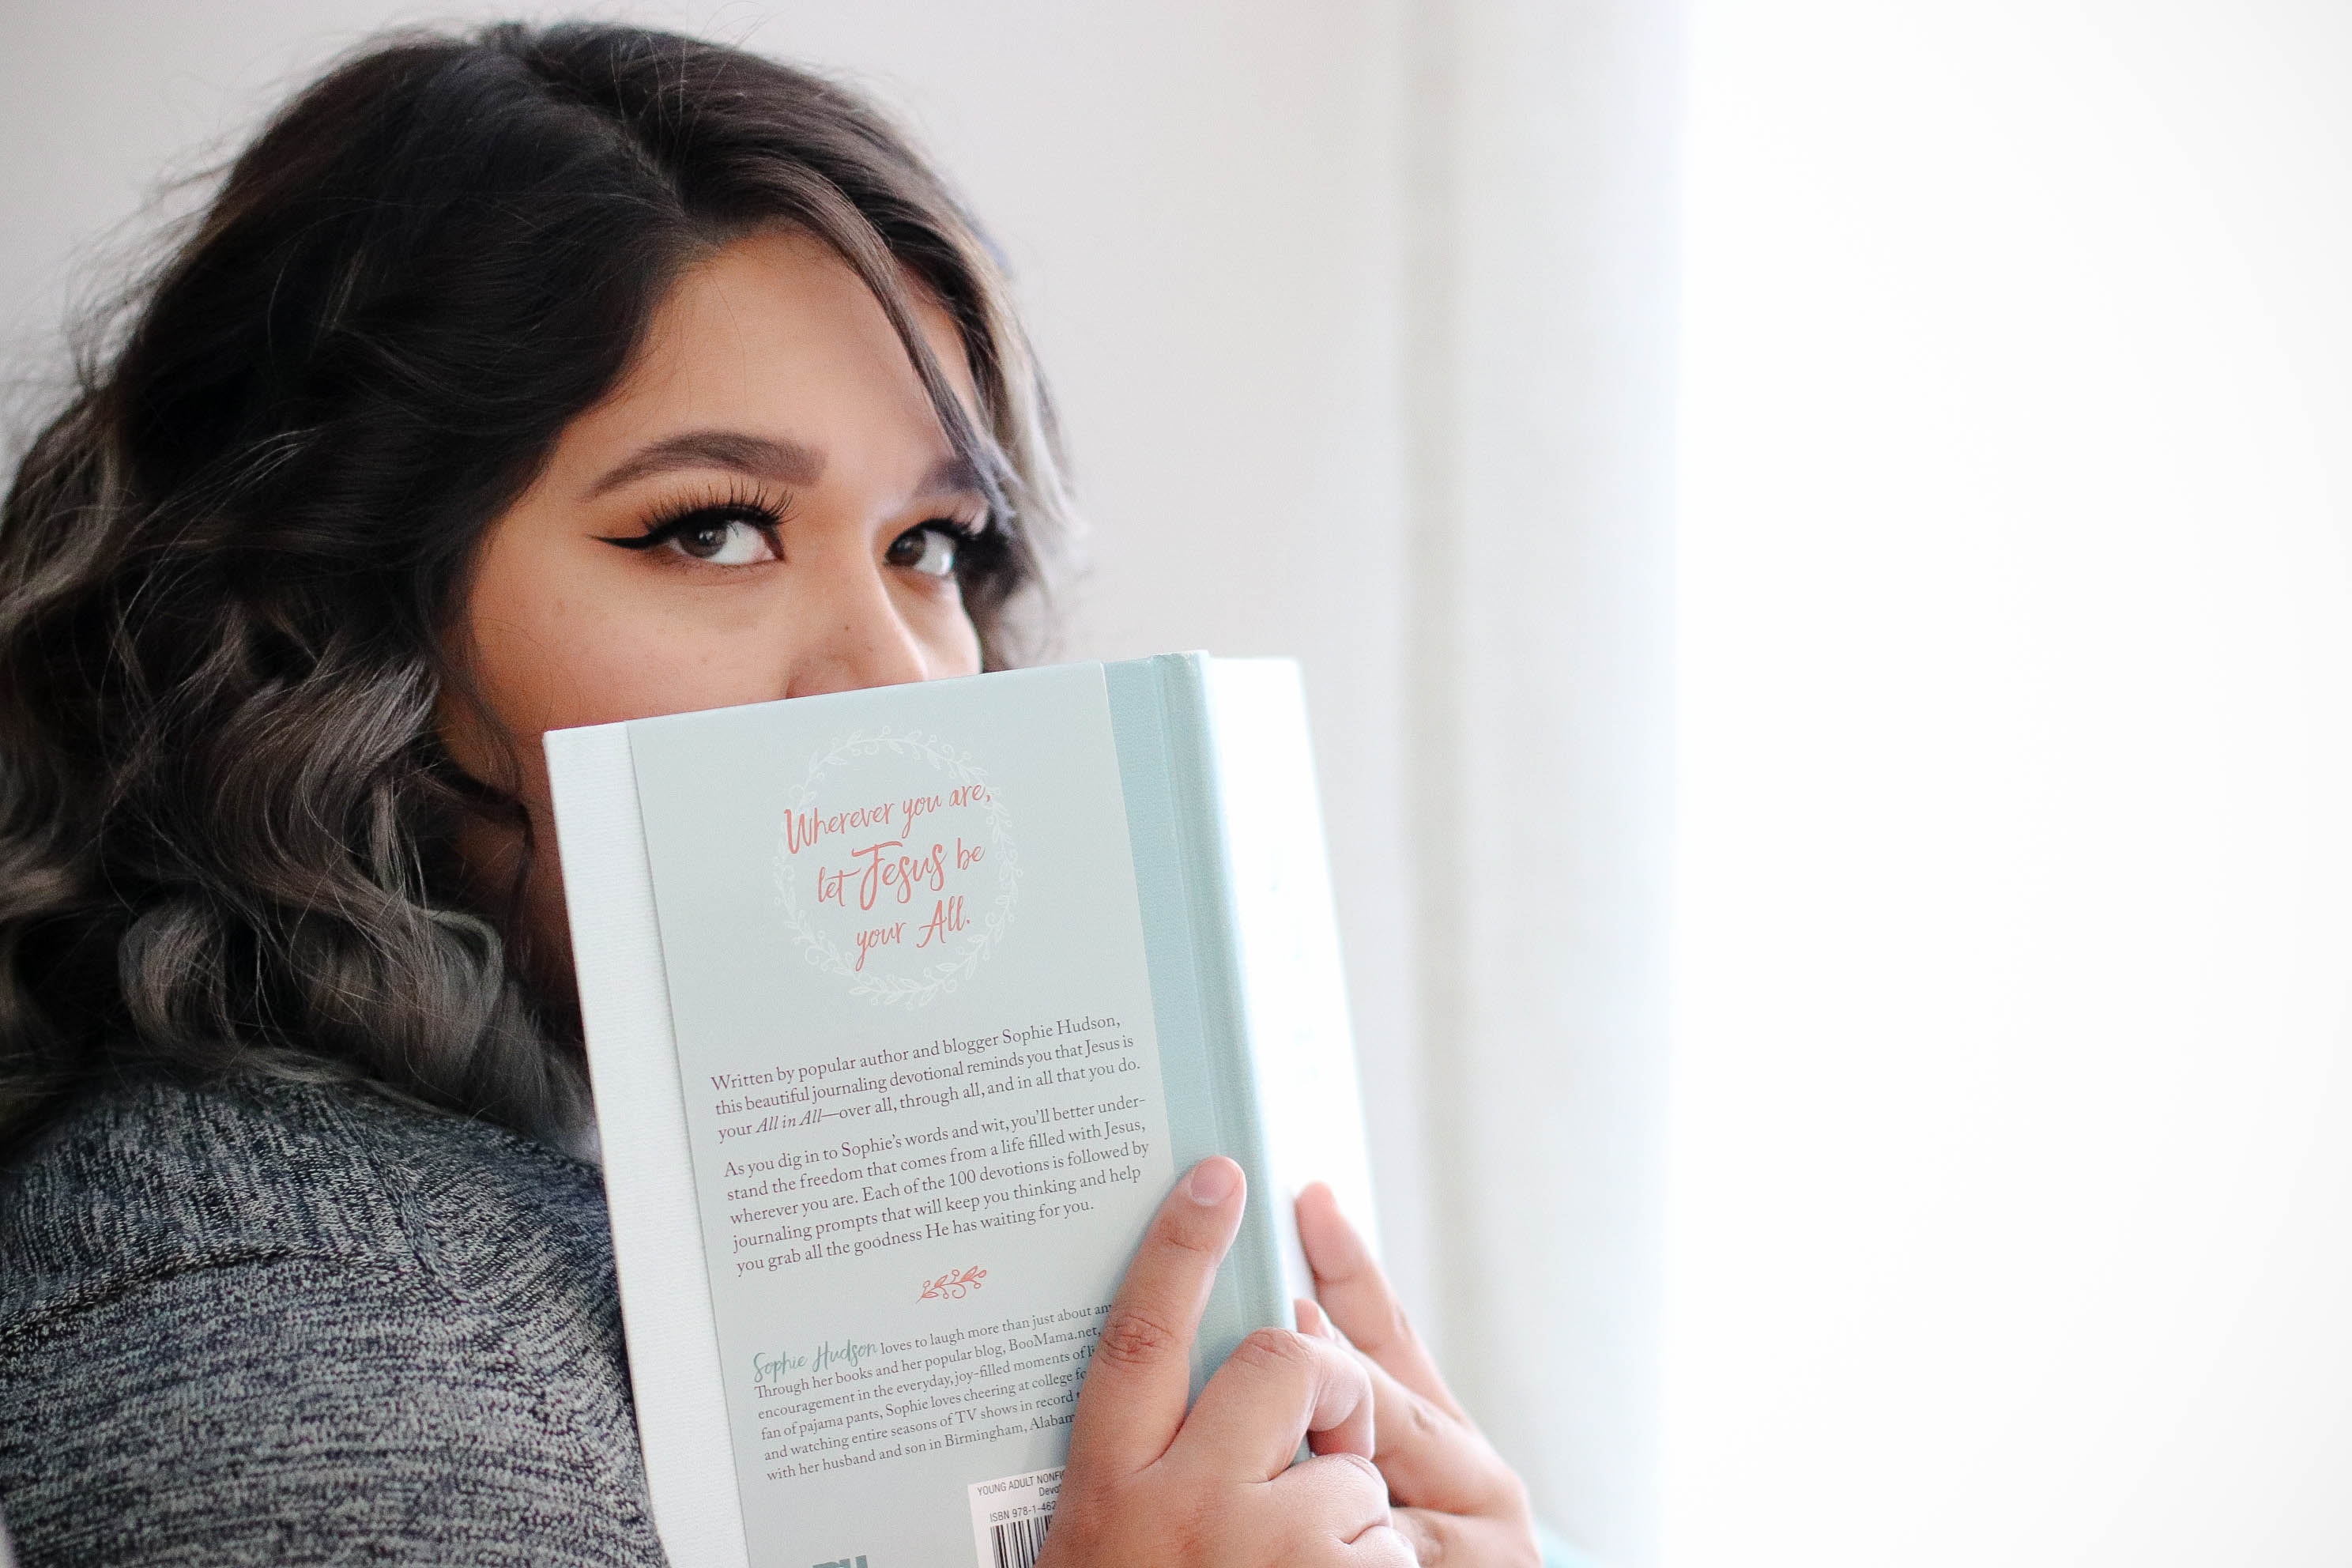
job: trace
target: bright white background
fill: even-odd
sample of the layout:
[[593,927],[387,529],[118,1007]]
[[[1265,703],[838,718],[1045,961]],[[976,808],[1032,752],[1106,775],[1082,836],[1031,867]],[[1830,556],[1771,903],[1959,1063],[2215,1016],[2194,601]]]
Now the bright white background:
[[2278,0],[1970,0],[1968,5],[1699,0],[1691,21],[1680,584],[1681,823],[1665,1466],[1668,1560],[1696,1564],[2341,1564],[2352,1561],[2352,7]]
[[[1391,1261],[1469,1400],[1570,1535],[1622,1564],[2342,1564],[2352,1552],[2352,7],[2290,0],[1277,0],[666,4],[627,11],[847,72],[909,119],[1004,241],[1065,408],[1096,538],[1071,652],[1296,652],[1307,661]],[[164,173],[197,166],[330,53],[385,21],[513,9],[366,0],[0,1],[0,379],[34,399],[56,319]]]

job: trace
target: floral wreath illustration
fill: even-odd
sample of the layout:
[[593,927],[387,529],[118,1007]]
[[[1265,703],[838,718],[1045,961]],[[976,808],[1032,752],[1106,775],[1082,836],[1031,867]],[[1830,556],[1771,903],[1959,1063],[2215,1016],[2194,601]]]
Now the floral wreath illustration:
[[977,786],[984,792],[990,828],[989,856],[997,862],[996,897],[988,910],[975,919],[961,950],[911,975],[889,975],[856,969],[802,903],[796,869],[781,835],[774,858],[774,883],[784,911],[784,923],[812,965],[851,979],[850,993],[879,1005],[924,1005],[950,992],[973,973],[1010,925],[1019,882],[1019,861],[1010,829],[1010,812],[968,753],[917,731],[899,735],[885,729],[871,732],[855,731],[814,762],[796,794],[785,803],[789,810],[814,807],[819,779],[827,770],[885,752],[921,760],[961,786]]

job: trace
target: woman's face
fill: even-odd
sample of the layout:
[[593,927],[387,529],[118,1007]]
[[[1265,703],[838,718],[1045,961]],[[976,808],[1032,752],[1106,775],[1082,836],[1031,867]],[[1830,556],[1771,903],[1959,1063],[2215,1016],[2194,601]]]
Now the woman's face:
[[[565,428],[539,479],[485,532],[454,649],[515,752],[521,795],[548,846],[547,786],[540,738],[546,730],[978,672],[982,653],[953,570],[961,539],[984,523],[987,504],[954,453],[879,302],[827,247],[799,235],[777,231],[732,243],[685,274],[657,311],[639,361],[615,391]],[[550,963],[568,947],[552,854],[536,856],[526,915]],[[933,353],[969,410],[974,399],[960,343],[945,314],[919,295],[918,314]],[[478,777],[499,777],[499,748],[453,703],[442,724],[452,755]],[[478,887],[500,887],[515,848],[482,832],[460,846]]]

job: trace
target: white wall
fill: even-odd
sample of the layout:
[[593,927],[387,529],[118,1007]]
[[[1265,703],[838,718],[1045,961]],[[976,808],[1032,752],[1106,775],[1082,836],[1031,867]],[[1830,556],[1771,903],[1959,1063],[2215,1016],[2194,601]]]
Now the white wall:
[[2342,1564],[2352,1554],[2352,8],[2290,0],[1977,0],[1969,5],[1699,0],[1693,21],[1681,610],[1683,824],[1666,1412],[1668,1561],[1677,1564]]
[[1439,1324],[1452,1377],[1554,1520],[1579,1542],[1621,1564],[1655,1562],[1658,1338],[1667,1031],[1667,866],[1671,851],[1672,372],[1680,6],[1633,0],[1435,0],[1415,15],[1410,381],[1415,450],[1412,605],[1414,886],[1432,1194],[1446,1222],[1436,1233]]

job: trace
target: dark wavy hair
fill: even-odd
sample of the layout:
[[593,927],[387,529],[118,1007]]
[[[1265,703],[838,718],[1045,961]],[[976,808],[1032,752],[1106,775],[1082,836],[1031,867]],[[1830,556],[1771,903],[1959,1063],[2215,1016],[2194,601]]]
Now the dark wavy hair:
[[[790,225],[829,244],[882,301],[953,446],[984,475],[1005,547],[975,553],[961,587],[992,667],[1014,661],[1043,626],[1043,585],[1067,518],[1048,406],[995,260],[963,208],[902,137],[859,98],[815,76],[739,51],[637,28],[571,25],[391,39],[350,58],[291,101],[231,165],[187,237],[122,304],[102,348],[83,353],[71,402],[33,439],[0,512],[0,1146],[23,1138],[81,1084],[129,1067],[337,1078],[547,1136],[579,1126],[586,1100],[570,999],[533,995],[513,902],[486,909],[460,885],[452,842],[470,813],[530,832],[511,789],[462,773],[436,739],[436,708],[468,698],[464,669],[444,651],[482,530],[531,481],[562,427],[614,385],[679,269],[751,229]],[[978,420],[966,416],[909,313],[919,288],[953,319],[978,391]]]

